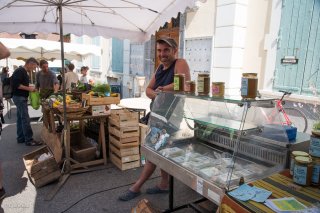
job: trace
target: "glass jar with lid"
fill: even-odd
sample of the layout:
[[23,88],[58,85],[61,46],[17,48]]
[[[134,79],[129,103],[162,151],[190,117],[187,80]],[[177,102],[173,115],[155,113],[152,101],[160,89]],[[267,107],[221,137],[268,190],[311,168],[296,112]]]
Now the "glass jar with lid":
[[185,90],[187,93],[194,94],[195,92],[195,82],[193,81],[186,81],[185,86]]
[[292,151],[290,157],[290,175],[293,175],[295,162],[295,157],[299,156],[308,157],[309,157],[309,154],[307,152],[299,151]]
[[176,91],[183,92],[184,90],[185,78],[185,74],[177,73],[178,74],[174,74],[174,91]]
[[225,83],[223,82],[212,82],[212,96],[215,97],[224,97],[225,87]]
[[312,175],[313,169],[312,159],[308,157],[299,156],[295,158],[295,162],[293,178],[294,183],[304,186],[310,186],[311,182]]
[[200,73],[198,74],[197,87],[198,95],[204,96],[208,96],[210,91],[210,78],[208,73]]
[[242,74],[241,85],[241,95],[243,99],[255,99],[257,95],[258,82],[257,73],[244,73]]

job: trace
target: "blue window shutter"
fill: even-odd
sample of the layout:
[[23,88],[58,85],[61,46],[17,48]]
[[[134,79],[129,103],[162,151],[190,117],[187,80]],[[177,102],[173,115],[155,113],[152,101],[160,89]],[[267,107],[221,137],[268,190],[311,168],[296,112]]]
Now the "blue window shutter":
[[112,71],[117,72],[123,73],[123,41],[118,39],[112,38]]
[[[320,23],[319,16],[320,18],[320,0],[314,0],[305,1],[295,0],[288,0],[283,2],[277,54],[276,65],[274,76],[275,78],[273,88],[275,90],[286,90],[291,91],[297,94],[313,94],[310,90],[310,84],[317,85],[318,92],[320,88],[320,74],[318,71],[320,64],[320,57],[319,53],[320,49],[320,27],[318,27]],[[295,57],[299,60],[297,64],[282,64],[280,60],[287,56]]]

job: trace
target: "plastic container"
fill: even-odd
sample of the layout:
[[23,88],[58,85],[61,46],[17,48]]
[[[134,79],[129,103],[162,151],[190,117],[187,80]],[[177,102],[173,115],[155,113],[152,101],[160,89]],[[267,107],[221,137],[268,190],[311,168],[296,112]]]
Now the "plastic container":
[[297,132],[297,128],[292,126],[287,126],[285,125],[283,126],[286,131],[288,138],[289,141],[295,140],[296,138]]

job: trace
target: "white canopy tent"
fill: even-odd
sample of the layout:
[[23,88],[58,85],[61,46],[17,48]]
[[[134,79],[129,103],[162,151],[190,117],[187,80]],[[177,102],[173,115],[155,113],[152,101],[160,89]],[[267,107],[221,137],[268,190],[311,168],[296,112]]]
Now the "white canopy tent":
[[[92,37],[97,36],[102,36],[108,38],[113,37],[121,39],[128,39],[135,42],[143,42],[149,40],[151,35],[155,33],[158,29],[173,17],[177,16],[179,12],[184,12],[187,7],[193,8],[197,0],[161,0],[157,1],[153,0],[0,0],[0,32],[15,33],[22,33],[31,34],[36,32],[49,33],[56,33],[60,34],[61,48],[61,60],[64,61],[64,49],[63,34],[87,35]],[[64,91],[63,99],[64,109],[64,125],[66,128],[66,100]],[[65,127],[63,136],[66,143],[67,136]],[[64,63],[62,63],[62,69],[64,69]]]
[[[10,58],[26,58],[33,57],[39,59],[45,59],[50,60],[61,59],[61,47],[60,42],[44,40],[40,39],[18,39],[4,38],[0,38],[0,42],[1,42],[10,50],[11,54]],[[76,60],[80,61],[84,57],[91,55],[101,56],[101,47],[96,46],[92,45],[76,44],[72,43],[64,43],[64,54],[66,59],[71,60]]]
[[[148,40],[153,33],[161,26],[172,18],[177,16],[178,12],[184,12],[187,7],[194,7],[196,0],[162,0],[158,1],[152,0],[27,0],[0,0],[0,32],[17,33],[21,32],[29,34],[36,32],[61,34],[61,27],[63,30],[63,34],[71,33],[76,35],[101,36],[108,38],[113,37],[124,39],[129,39],[132,41],[142,42]],[[61,20],[62,26],[58,26]],[[61,15],[58,14],[61,10]]]

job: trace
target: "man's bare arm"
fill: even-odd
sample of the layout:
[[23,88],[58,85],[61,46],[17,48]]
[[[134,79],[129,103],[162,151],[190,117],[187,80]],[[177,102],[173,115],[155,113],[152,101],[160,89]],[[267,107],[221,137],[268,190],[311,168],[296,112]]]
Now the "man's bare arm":
[[153,88],[155,84],[155,75],[154,73],[146,89],[146,93],[147,97],[151,98],[149,99],[153,99],[155,98],[157,94],[153,89]]
[[10,52],[0,41],[0,59],[2,59],[6,58],[10,56]]

